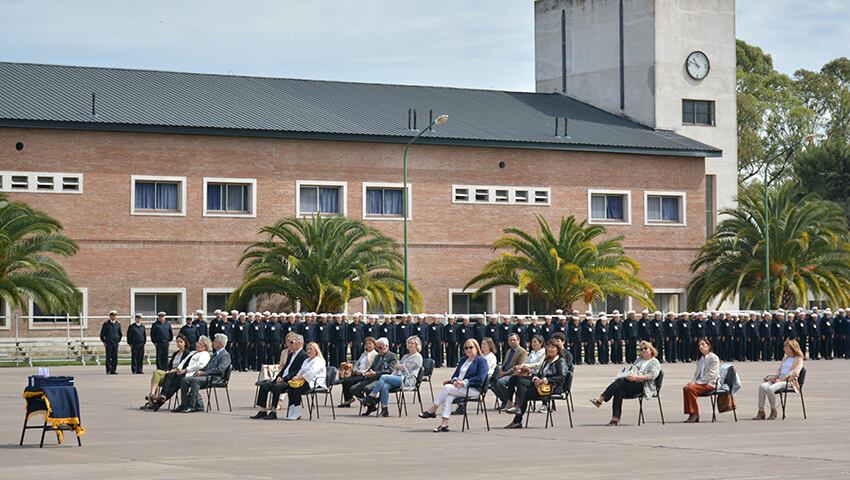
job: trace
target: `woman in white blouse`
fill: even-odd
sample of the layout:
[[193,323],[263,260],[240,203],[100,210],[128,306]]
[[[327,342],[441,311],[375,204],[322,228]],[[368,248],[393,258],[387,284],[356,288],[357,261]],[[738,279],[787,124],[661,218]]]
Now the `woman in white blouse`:
[[144,399],[149,402],[143,408],[152,406],[152,402],[157,396],[157,391],[163,384],[165,377],[170,374],[174,375],[181,365],[188,362],[189,358],[195,351],[189,351],[187,338],[182,335],[178,335],[176,342],[178,350],[172,354],[169,364],[172,368],[169,370],[157,370],[152,374],[150,386],[150,392]]
[[187,355],[185,360],[175,369],[168,375],[164,378],[162,387],[158,396],[151,401],[154,412],[158,410],[164,404],[179,390],[181,381],[183,377],[191,377],[198,371],[205,367],[210,360],[210,351],[213,345],[207,336],[201,336],[196,343],[196,351],[190,356]]
[[[786,388],[792,388],[795,392],[799,392],[800,387],[798,378],[803,367],[804,359],[804,355],[799,344],[796,340],[789,339],[784,341],[784,357],[779,367],[774,375],[769,375],[764,378],[764,382],[759,387],[758,413],[752,420],[773,420],[777,418],[776,397],[776,392],[780,391]],[[766,418],[764,408],[766,399],[770,402],[771,411],[770,415]]]
[[496,349],[495,342],[489,337],[485,337],[481,344],[482,356],[487,360],[488,368],[488,375],[492,377],[496,367],[498,363],[498,360],[495,354]]
[[343,379],[341,383],[342,384],[343,402],[337,408],[349,408],[355,399],[351,391],[351,387],[359,383],[365,379],[364,374],[373,363],[377,355],[375,338],[369,336],[364,339],[364,351],[359,358],[356,363],[351,364],[351,375]]
[[[290,387],[287,391],[287,395],[289,400],[289,414],[286,420],[299,420],[301,417],[301,397],[312,389],[317,388],[326,388],[326,363],[322,355],[320,348],[316,342],[311,342],[307,344],[306,350],[307,358],[303,363],[298,373],[289,381]],[[293,386],[293,383],[300,383],[304,382],[298,387]]]
[[684,413],[689,415],[684,423],[695,423],[699,422],[699,414],[698,399],[699,395],[715,390],[715,385],[719,377],[720,360],[718,356],[712,352],[711,344],[707,338],[701,338],[698,345],[701,356],[698,361],[692,381],[687,384],[683,387],[683,393]]

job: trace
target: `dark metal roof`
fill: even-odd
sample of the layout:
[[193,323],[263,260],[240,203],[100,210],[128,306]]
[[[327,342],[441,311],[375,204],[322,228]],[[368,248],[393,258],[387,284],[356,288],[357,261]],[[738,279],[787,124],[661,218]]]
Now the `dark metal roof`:
[[[669,131],[658,131],[562,95],[453,88],[288,79],[0,62],[0,126],[20,126],[104,130],[143,131],[389,142],[405,142],[415,133],[408,129],[408,109],[417,108],[419,128],[427,127],[429,110],[450,116],[450,121],[423,136],[421,143],[542,149],[581,150],[691,156],[720,156],[720,150]],[[555,137],[555,116],[568,118],[568,137]],[[95,97],[96,115],[92,115],[92,93]]]

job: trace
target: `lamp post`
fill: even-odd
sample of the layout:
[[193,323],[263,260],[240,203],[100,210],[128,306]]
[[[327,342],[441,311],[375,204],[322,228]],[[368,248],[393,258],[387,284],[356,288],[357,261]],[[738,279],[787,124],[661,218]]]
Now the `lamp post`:
[[404,236],[403,240],[404,262],[404,313],[410,313],[409,304],[409,284],[408,261],[408,221],[409,217],[407,169],[407,160],[408,152],[412,144],[416,142],[425,132],[430,130],[435,125],[444,125],[448,120],[448,115],[444,114],[436,117],[429,125],[414,136],[407,144],[404,150],[403,157],[403,210]]

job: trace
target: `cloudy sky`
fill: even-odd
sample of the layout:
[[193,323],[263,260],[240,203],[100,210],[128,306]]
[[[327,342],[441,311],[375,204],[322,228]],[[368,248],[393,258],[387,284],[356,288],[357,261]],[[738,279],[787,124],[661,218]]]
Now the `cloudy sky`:
[[[533,90],[533,0],[242,0],[0,0],[0,61],[121,67],[300,78],[525,90]],[[827,61],[840,56],[850,56],[850,11],[847,0],[739,0],[737,10],[737,36],[770,52],[778,69],[791,74],[796,68],[818,69]]]

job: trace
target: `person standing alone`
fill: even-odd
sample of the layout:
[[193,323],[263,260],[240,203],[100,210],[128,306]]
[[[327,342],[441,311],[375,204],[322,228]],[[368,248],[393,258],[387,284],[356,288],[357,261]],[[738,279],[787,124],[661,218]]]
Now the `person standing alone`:
[[100,336],[100,341],[104,344],[106,355],[105,365],[107,374],[117,374],[117,366],[118,348],[122,335],[120,323],[117,320],[117,311],[113,310],[109,312],[109,320],[104,323],[101,329]]
[[134,321],[128,328],[126,338],[127,343],[130,347],[131,351],[131,370],[133,374],[143,374],[143,365],[144,351],[146,340],[146,333],[144,325],[142,323],[142,313],[135,313]]

